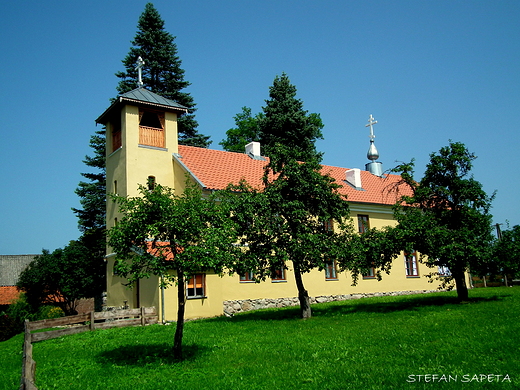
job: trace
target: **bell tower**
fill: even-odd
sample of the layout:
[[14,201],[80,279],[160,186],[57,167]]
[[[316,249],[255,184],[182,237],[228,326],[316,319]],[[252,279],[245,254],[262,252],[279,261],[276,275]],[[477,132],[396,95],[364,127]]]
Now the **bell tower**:
[[[106,126],[106,184],[107,194],[114,193],[123,196],[138,196],[138,185],[151,186],[157,183],[174,188],[174,175],[172,167],[172,154],[178,153],[178,142],[177,119],[179,115],[187,112],[187,108],[173,101],[156,94],[142,87],[138,88],[121,95],[112,104],[95,122]],[[108,228],[112,227],[118,220],[117,206],[108,198],[106,220]]]

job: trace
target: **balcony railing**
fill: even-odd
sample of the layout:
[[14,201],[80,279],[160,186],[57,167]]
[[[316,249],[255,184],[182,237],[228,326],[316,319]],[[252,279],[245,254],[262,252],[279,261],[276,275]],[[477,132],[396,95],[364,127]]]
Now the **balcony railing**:
[[144,145],[157,147],[161,148],[165,148],[165,143],[164,130],[162,129],[155,128],[143,126],[140,126],[139,137],[139,144]]

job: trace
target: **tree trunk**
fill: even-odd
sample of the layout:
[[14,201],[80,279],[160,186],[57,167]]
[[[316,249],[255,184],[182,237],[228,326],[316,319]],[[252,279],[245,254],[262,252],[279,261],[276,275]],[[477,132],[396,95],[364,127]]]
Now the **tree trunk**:
[[185,305],[185,287],[184,278],[181,271],[177,269],[178,281],[178,308],[176,329],[174,339],[174,358],[181,360],[182,358],[182,343],[184,323]]
[[468,289],[465,280],[465,275],[463,271],[458,271],[453,273],[453,276],[456,284],[457,296],[459,301],[467,301],[468,299]]
[[303,319],[311,318],[310,298],[308,295],[308,293],[303,284],[301,273],[298,267],[293,262],[294,268],[294,273],[296,281],[298,292],[298,296],[300,304],[300,312]]
[[97,292],[94,297],[94,311],[99,312],[101,312],[103,309],[103,292]]

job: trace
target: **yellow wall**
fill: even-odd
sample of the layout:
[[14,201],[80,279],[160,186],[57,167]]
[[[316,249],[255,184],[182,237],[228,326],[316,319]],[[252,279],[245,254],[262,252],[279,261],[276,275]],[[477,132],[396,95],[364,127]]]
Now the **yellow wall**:
[[114,264],[115,257],[111,256],[107,258],[107,300],[106,302],[107,306],[121,307],[125,306],[124,305],[125,300],[129,306],[133,307],[134,301],[134,291],[122,284],[126,282],[126,279],[117,276],[113,274]]
[[[222,314],[222,304],[223,300],[222,289],[222,281],[225,279],[214,273],[206,273],[206,298],[201,298],[187,299],[185,313],[185,318],[188,319],[217,316]],[[177,297],[177,285],[171,285],[164,290],[164,299],[165,303],[164,308],[166,321],[175,321],[177,317],[178,300]],[[162,313],[162,307],[157,299],[156,308]],[[159,296],[161,294],[160,289],[158,289]],[[159,319],[162,319],[162,314],[160,315]]]
[[[374,278],[364,278],[360,276],[356,286],[352,286],[352,278],[348,272],[337,273],[337,280],[326,280],[324,271],[313,270],[303,276],[304,285],[310,296],[346,295],[359,293],[382,292],[428,290],[432,290],[438,288],[438,283],[429,283],[425,275],[433,271],[425,265],[419,263],[419,277],[407,277],[403,253],[394,261],[390,275],[383,273],[381,282]],[[224,277],[222,282],[223,288],[223,300],[234,300],[272,298],[294,297],[298,295],[291,264],[289,262],[286,274],[286,282],[267,280],[261,283],[247,282],[241,282],[238,275]]]

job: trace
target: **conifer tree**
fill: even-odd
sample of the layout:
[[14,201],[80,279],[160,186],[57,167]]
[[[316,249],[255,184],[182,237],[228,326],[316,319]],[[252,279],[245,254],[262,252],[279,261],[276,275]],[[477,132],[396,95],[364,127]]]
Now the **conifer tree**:
[[101,297],[106,288],[105,273],[105,264],[104,259],[106,248],[106,224],[105,220],[106,212],[106,181],[105,158],[105,130],[99,130],[90,138],[90,146],[94,151],[94,156],[85,156],[84,163],[89,167],[94,168],[95,172],[85,173],[80,174],[90,182],[81,181],[78,186],[75,192],[80,198],[81,209],[71,208],[78,218],[78,227],[82,234],[79,240],[84,246],[87,253],[85,258],[90,260],[84,264],[85,268],[91,271],[96,288],[93,289],[95,301],[96,310],[100,310],[102,302]]
[[90,146],[94,152],[93,156],[85,156],[84,163],[89,167],[94,168],[98,172],[90,173],[81,173],[83,177],[89,180],[89,182],[80,181],[78,187],[74,192],[81,198],[80,203],[83,208],[79,209],[74,208],[72,209],[79,219],[78,223],[80,231],[84,233],[100,229],[105,230],[105,218],[106,212],[105,208],[106,188],[105,151],[105,130],[95,131],[95,133],[90,140]]
[[259,121],[260,135],[260,140],[265,154],[270,157],[275,152],[277,144],[283,145],[285,150],[289,152],[286,157],[300,161],[308,161],[315,158],[321,159],[321,154],[316,151],[315,145],[316,139],[323,139],[322,131],[323,125],[319,114],[313,113],[309,114],[303,107],[303,101],[296,98],[296,87],[291,84],[287,75],[283,72],[281,76],[277,76],[269,90],[270,99],[266,101],[266,105],[263,109],[265,116]]
[[[302,318],[311,318],[310,298],[303,282],[302,275],[316,268],[323,269],[331,262],[342,256],[340,235],[323,227],[334,219],[340,226],[342,232],[349,229],[344,223],[349,217],[349,207],[338,191],[339,186],[329,176],[322,174],[320,164],[321,154],[316,151],[315,140],[322,137],[321,129],[323,125],[318,114],[308,114],[303,108],[303,102],[296,98],[296,88],[291,83],[284,72],[281,77],[277,76],[270,88],[270,100],[266,100],[263,116],[256,115],[263,152],[271,158],[264,170],[264,186],[261,193],[244,183],[227,188],[232,192],[221,196],[232,206],[232,217],[240,227],[244,246],[242,270],[237,272],[252,272],[257,280],[262,280],[288,268],[288,262],[292,263],[300,304]],[[250,112],[244,111],[251,120]]]
[[185,72],[181,67],[181,61],[177,53],[177,48],[174,37],[164,29],[164,22],[152,3],[148,3],[138,21],[138,29],[129,52],[123,61],[126,70],[115,73],[121,80],[117,87],[118,93],[124,93],[137,88],[137,72],[135,65],[139,56],[143,59],[145,63],[142,72],[142,79],[145,87],[155,93],[178,103],[188,108],[188,113],[178,118],[179,143],[186,145],[202,147],[208,147],[211,142],[208,136],[200,135],[196,129],[198,125],[194,113],[196,109],[192,96],[188,93],[180,92],[191,84],[183,78]]

